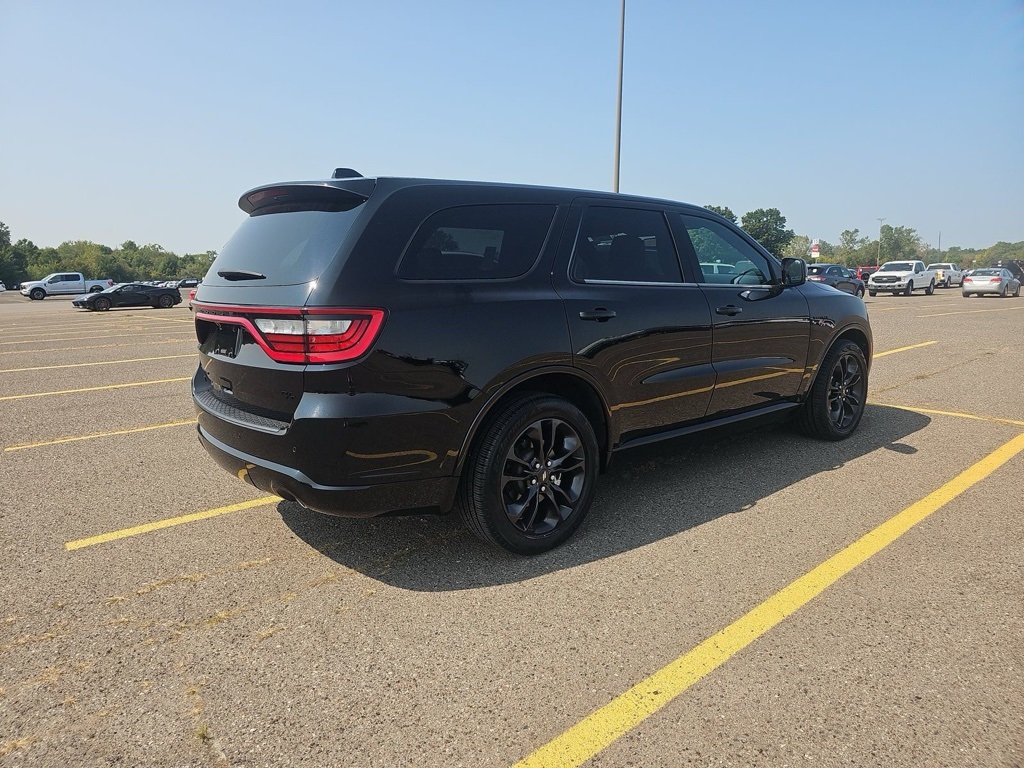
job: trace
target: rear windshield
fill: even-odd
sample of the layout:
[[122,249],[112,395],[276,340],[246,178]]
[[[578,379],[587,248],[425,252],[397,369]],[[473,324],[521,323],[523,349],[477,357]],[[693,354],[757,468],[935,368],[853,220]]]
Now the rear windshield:
[[[360,209],[358,207],[348,211],[334,212],[308,210],[257,215],[247,218],[217,256],[205,279],[203,284],[236,285],[289,285],[306,283],[318,278],[336,256]],[[230,282],[217,274],[226,271],[250,272],[264,275],[265,279],[237,282]]]

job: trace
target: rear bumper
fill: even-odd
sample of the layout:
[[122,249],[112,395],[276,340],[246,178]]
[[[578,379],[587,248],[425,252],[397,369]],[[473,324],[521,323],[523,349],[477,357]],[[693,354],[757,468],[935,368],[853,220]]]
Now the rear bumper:
[[457,477],[446,477],[354,486],[330,486],[317,484],[300,471],[247,454],[223,443],[211,435],[200,425],[197,430],[200,442],[218,465],[257,488],[323,513],[345,517],[364,518],[403,512],[448,511],[453,504],[458,482]]

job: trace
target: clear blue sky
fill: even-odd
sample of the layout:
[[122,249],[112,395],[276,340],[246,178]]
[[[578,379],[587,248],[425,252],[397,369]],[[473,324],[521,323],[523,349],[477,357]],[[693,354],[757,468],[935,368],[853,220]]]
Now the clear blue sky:
[[[80,238],[115,246],[129,239],[182,253],[220,249],[243,216],[235,202],[245,189],[272,181],[326,177],[335,166],[351,166],[366,175],[455,177],[610,190],[612,178],[619,21],[619,0],[335,0],[331,2],[68,2],[0,0],[0,216],[13,234],[45,247]],[[1019,0],[686,3],[663,0],[627,0],[620,191],[730,207],[738,215],[759,207],[779,207],[797,233],[836,242],[845,228],[876,237],[879,218],[916,229],[927,243],[971,247],[1024,239],[1024,4]]]

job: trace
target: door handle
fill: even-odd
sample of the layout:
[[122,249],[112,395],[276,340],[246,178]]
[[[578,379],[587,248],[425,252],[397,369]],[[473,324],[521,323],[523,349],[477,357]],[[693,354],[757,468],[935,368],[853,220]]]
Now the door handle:
[[729,306],[717,307],[716,310],[716,314],[720,315],[733,316],[740,314],[742,311],[742,309],[733,305],[727,305]]
[[579,316],[581,320],[603,322],[616,317],[616,312],[605,308],[597,308],[588,311],[584,310],[579,312]]

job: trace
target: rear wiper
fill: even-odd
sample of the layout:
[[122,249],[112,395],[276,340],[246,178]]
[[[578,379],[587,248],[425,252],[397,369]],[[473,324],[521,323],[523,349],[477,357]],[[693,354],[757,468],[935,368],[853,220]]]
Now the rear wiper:
[[218,276],[230,281],[266,279],[265,275],[257,272],[242,270],[221,270],[217,272]]

